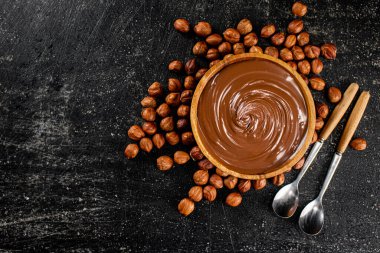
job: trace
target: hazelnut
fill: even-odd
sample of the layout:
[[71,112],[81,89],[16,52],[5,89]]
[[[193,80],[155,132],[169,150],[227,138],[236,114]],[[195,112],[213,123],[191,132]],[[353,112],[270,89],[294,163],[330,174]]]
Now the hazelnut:
[[141,105],[144,107],[150,107],[155,108],[156,106],[156,100],[152,97],[149,96],[145,97],[145,98],[141,100]]
[[320,48],[316,46],[310,45],[306,45],[304,49],[305,55],[309,58],[311,59],[318,58],[320,54]]
[[216,168],[216,174],[217,174],[222,177],[226,177],[229,175],[227,173],[218,168]]
[[274,24],[269,24],[265,26],[261,29],[261,37],[266,38],[268,38],[274,34],[276,30],[276,28]]
[[197,68],[196,60],[197,59],[193,58],[191,59],[190,59],[186,62],[185,67],[185,71],[187,75],[191,75],[194,74]]
[[218,50],[220,54],[225,55],[230,53],[232,49],[231,44],[228,42],[223,42],[218,46]]
[[156,112],[160,117],[164,118],[168,116],[169,114],[170,116],[171,111],[169,105],[165,103],[161,104],[156,110]]
[[206,58],[207,59],[210,61],[211,61],[215,60],[219,58],[219,53],[217,49],[215,48],[211,48],[207,51]]
[[307,86],[309,84],[309,80],[305,75],[301,74],[302,79],[303,79]]
[[182,215],[187,216],[193,212],[195,207],[194,202],[188,198],[185,198],[181,200],[178,205],[178,210]]
[[314,144],[318,139],[318,135],[316,131],[315,131],[312,138],[311,144]]
[[244,193],[250,190],[251,188],[251,180],[244,179],[240,179],[239,181],[238,188],[241,193]]
[[317,115],[324,119],[327,118],[327,117],[329,113],[329,109],[327,105],[328,104],[323,103],[319,103],[316,105]]
[[284,32],[280,32],[275,34],[271,37],[271,40],[272,44],[276,46],[280,46],[283,42],[284,44],[285,38],[285,34]]
[[136,141],[138,141],[145,136],[145,134],[143,130],[142,130],[140,126],[136,125],[134,125],[130,127],[128,131],[128,137],[133,140]]
[[139,145],[140,145],[140,149],[148,153],[152,150],[153,146],[153,144],[151,140],[152,139],[150,139],[146,137],[145,137],[141,139]]
[[223,180],[218,174],[214,174],[210,176],[209,183],[215,187],[216,189],[220,189],[223,188]]
[[154,145],[157,149],[161,149],[164,145],[165,143],[165,139],[163,135],[159,133],[156,133],[152,138],[153,143]]
[[171,92],[177,92],[181,90],[182,86],[181,82],[179,82],[181,81],[175,78],[169,78],[168,81],[168,90]]
[[194,89],[196,85],[195,80],[193,76],[186,76],[184,80],[184,88],[187,89]]
[[315,130],[318,131],[322,129],[324,125],[324,122],[322,117],[317,117],[316,119],[315,126]]
[[223,39],[221,35],[217,34],[212,34],[206,38],[206,42],[210,45],[213,46],[217,46],[221,43]]
[[296,71],[297,69],[297,64],[295,62],[291,61],[287,62],[287,63],[290,67]]
[[169,132],[173,130],[174,128],[174,124],[173,117],[167,117],[163,118],[160,122],[160,128],[164,131]]
[[180,165],[187,163],[189,161],[190,157],[186,152],[182,151],[176,151],[174,154],[174,162]]
[[272,178],[272,183],[277,186],[279,186],[283,184],[285,180],[285,177],[283,173],[281,174],[280,174]]
[[291,47],[295,46],[296,42],[296,36],[294,35],[288,35],[285,40],[284,45],[287,48],[293,48]]
[[292,21],[288,24],[288,28],[287,29],[290,34],[295,34],[300,33],[303,29],[303,21],[297,19]]
[[180,105],[177,110],[177,115],[180,117],[185,117],[189,116],[190,110],[190,106],[186,105]]
[[338,88],[334,87],[330,87],[328,90],[328,97],[331,103],[337,103],[341,100],[342,96],[342,94],[340,90]]
[[208,48],[207,43],[203,41],[200,41],[196,43],[193,47],[192,51],[194,55],[201,56],[205,56],[207,52]]
[[156,123],[154,122],[144,122],[142,126],[143,131],[149,135],[152,135],[156,133],[157,129]]
[[189,123],[188,119],[179,119],[176,124],[177,129],[180,130],[184,130],[189,124]]
[[264,53],[269,55],[275,58],[278,58],[279,57],[279,53],[277,48],[275,47],[269,46],[268,48],[267,46],[264,52]]
[[194,179],[195,184],[199,185],[203,185],[207,184],[209,178],[209,174],[208,171],[204,170],[199,170],[195,172],[193,176],[193,181]]
[[223,59],[227,59],[235,55],[233,54],[228,54],[224,56]]
[[336,58],[337,49],[335,45],[335,44],[330,43],[326,43],[321,46],[321,51],[324,58],[327,59],[332,60]]
[[184,132],[183,134],[182,132],[181,139],[183,144],[186,145],[191,145],[195,143],[195,140],[192,132]]
[[139,151],[139,148],[137,144],[129,144],[126,148],[124,152],[125,157],[129,159],[132,159],[136,157]]
[[300,2],[295,2],[292,7],[292,13],[297,16],[299,17],[303,17],[307,12],[307,6]]
[[171,145],[173,146],[179,143],[179,136],[175,131],[171,131],[171,132],[166,133],[165,137],[167,142]]
[[168,156],[159,156],[161,157],[157,158],[157,168],[162,171],[166,171],[172,168],[173,166],[173,159]]
[[243,43],[237,43],[233,45],[233,51],[235,55],[245,53],[245,48]]
[[176,19],[174,23],[174,28],[178,31],[182,33],[186,33],[190,31],[190,25],[189,21],[185,20],[187,19],[180,18],[178,19]]
[[295,46],[292,49],[292,51],[294,60],[299,61],[304,59],[305,57],[305,55],[301,47]]
[[179,105],[180,103],[180,93],[170,93],[166,96],[165,101],[169,106],[175,106],[175,107]]
[[158,97],[162,95],[163,93],[163,89],[162,85],[158,82],[153,82],[155,83],[152,83],[150,87],[148,89],[148,94],[152,97]]
[[214,186],[208,185],[203,188],[203,193],[204,199],[205,199],[211,202],[215,200],[216,199],[217,191],[216,193],[216,188]]
[[196,72],[195,77],[196,80],[200,80],[203,76],[208,70],[209,69],[203,68],[200,69]]
[[194,146],[190,151],[190,157],[194,160],[196,161],[201,160],[205,157],[204,156],[199,147],[198,146]]
[[198,167],[203,170],[210,170],[214,168],[214,165],[206,158],[204,159],[199,161],[198,163]]
[[305,161],[305,157],[302,157],[293,167],[294,169],[299,170],[303,167]]
[[319,91],[323,90],[325,86],[325,82],[322,78],[315,76],[310,78],[309,79],[310,85],[312,89]]
[[177,60],[173,60],[173,61],[169,63],[168,67],[169,71],[177,72],[178,73],[182,71],[183,67],[183,63],[181,61]]
[[156,117],[156,112],[154,108],[153,108],[147,107],[149,108],[143,108],[142,113],[141,111],[141,116],[144,120],[149,121],[155,121]]
[[298,34],[297,39],[298,45],[302,47],[303,46],[307,45],[309,43],[310,39],[309,33],[305,32],[300,32],[302,33]]
[[287,48],[284,48],[280,50],[280,58],[284,61],[292,61],[293,59],[293,55],[291,51]]
[[242,198],[241,194],[240,194],[236,192],[233,192],[227,195],[225,203],[229,206],[234,207],[236,207],[240,205],[242,201]]
[[250,53],[263,53],[263,51],[261,47],[257,46],[252,46],[249,50]]
[[361,138],[356,138],[352,140],[351,139],[350,146],[354,149],[360,151],[365,150],[367,146],[367,143],[365,139]]
[[258,39],[257,35],[253,32],[252,32],[245,35],[244,40],[244,44],[246,47],[250,47],[254,46],[258,43]]
[[255,180],[254,179],[254,183],[253,185],[254,189],[258,190],[263,189],[266,185],[267,180],[264,177],[263,179]]
[[303,60],[298,62],[298,69],[301,74],[308,75],[310,72],[311,67],[309,62],[307,60]]
[[238,181],[239,180],[235,177],[231,175],[229,176],[228,177],[224,179],[224,184],[227,188],[231,190],[232,189],[235,187]]
[[233,44],[239,42],[240,38],[240,34],[239,31],[233,28],[229,28],[224,31],[223,36],[226,41],[229,42]]
[[313,73],[316,74],[320,74],[322,71],[324,66],[323,65],[322,61],[317,58],[313,60],[311,64],[311,68]]
[[202,37],[206,37],[212,33],[212,29],[211,25],[207,22],[203,21],[199,21],[194,27],[194,31],[197,36]]
[[251,32],[253,28],[251,21],[247,19],[243,19],[238,23],[237,28],[238,32],[242,35],[245,35]]
[[215,60],[211,62],[210,61],[209,68],[211,68],[212,67],[221,61],[222,60],[217,59],[219,60]]
[[193,186],[189,191],[188,195],[190,199],[191,199],[195,202],[198,202],[202,200],[203,196],[203,190],[201,186]]
[[181,93],[180,97],[180,101],[184,104],[190,104],[193,96],[193,91],[191,90],[185,90]]

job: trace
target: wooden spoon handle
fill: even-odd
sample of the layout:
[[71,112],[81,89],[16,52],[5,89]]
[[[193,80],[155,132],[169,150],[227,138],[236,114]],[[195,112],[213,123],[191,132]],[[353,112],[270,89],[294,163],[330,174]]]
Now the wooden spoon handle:
[[343,95],[343,97],[339,104],[336,106],[329,119],[327,123],[323,129],[320,135],[320,138],[326,140],[337,125],[340,121],[351,103],[355,96],[360,86],[356,83],[352,83],[346,90]]
[[344,153],[357,127],[360,121],[368,103],[370,96],[369,92],[367,91],[363,91],[360,96],[354,107],[354,108],[347,122],[342,135],[340,141],[338,145],[337,151],[342,154]]

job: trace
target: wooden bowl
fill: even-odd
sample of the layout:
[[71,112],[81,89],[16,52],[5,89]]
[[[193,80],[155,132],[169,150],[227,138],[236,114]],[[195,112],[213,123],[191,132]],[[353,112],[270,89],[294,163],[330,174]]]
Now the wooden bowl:
[[[315,125],[315,107],[313,98],[307,85],[301,76],[286,63],[283,61],[265,54],[257,53],[245,53],[230,57],[220,62],[207,71],[198,84],[193,96],[190,115],[192,129],[196,142],[203,153],[216,167],[229,174],[241,178],[258,180],[256,179],[270,178],[290,170],[292,166],[296,164],[302,157],[305,153],[311,142],[314,133]],[[238,62],[254,59],[256,58],[266,59],[279,65],[286,69],[294,77],[297,82],[305,100],[307,111],[307,127],[305,139],[295,154],[286,162],[279,167],[274,169],[267,173],[254,175],[252,174],[242,174],[231,169],[221,163],[216,156],[206,150],[202,140],[199,134],[198,123],[198,105],[201,94],[208,82],[213,77],[224,68],[229,65]]]

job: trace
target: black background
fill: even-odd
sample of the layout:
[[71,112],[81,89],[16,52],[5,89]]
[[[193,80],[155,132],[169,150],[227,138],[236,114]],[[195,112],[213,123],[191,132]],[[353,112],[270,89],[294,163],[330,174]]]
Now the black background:
[[[273,22],[284,30],[291,18],[291,1],[199,1],[143,1],[71,0],[53,1],[31,0],[2,0],[0,6],[0,250],[73,250],[82,251],[93,250],[202,252],[240,251],[275,252],[380,252],[379,225],[379,153],[380,15],[379,1],[309,1],[309,14],[303,19],[314,43],[335,42],[338,47],[338,58],[334,61],[326,62],[323,75],[328,85],[336,85],[344,90],[352,82],[358,82],[362,90],[370,90],[372,98],[356,134],[368,139],[368,148],[362,152],[347,150],[324,199],[326,217],[324,229],[320,235],[313,237],[302,234],[297,226],[297,216],[287,220],[276,218],[269,205],[278,189],[272,185],[261,191],[251,191],[244,195],[243,204],[237,208],[226,207],[223,202],[226,192],[222,191],[214,203],[203,202],[197,205],[193,214],[186,218],[179,215],[177,205],[192,185],[192,174],[197,168],[192,164],[163,173],[155,169],[155,157],[173,150],[154,152],[150,156],[140,153],[137,160],[127,161],[123,156],[123,149],[128,143],[127,130],[132,124],[140,122],[140,101],[146,94],[147,87],[154,81],[164,82],[171,74],[165,69],[171,59],[188,59],[195,38],[177,33],[171,26],[176,17],[186,17],[192,22],[207,20],[220,32],[246,17],[253,21],[256,32],[267,22]],[[301,208],[317,195],[343,126],[343,121],[329,139],[309,172],[301,183]],[[286,182],[292,181],[298,172],[287,174]],[[316,100],[322,100],[324,94],[315,93]]]

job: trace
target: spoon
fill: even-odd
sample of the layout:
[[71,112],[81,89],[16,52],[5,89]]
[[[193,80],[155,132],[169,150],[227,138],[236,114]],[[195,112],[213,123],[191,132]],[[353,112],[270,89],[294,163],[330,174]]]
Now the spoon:
[[348,120],[340,141],[338,145],[336,153],[334,155],[331,163],[326,177],[321,190],[317,198],[311,202],[305,207],[301,213],[299,220],[299,226],[303,232],[313,235],[318,234],[322,229],[324,222],[324,213],[322,203],[322,199],[337,168],[342,157],[342,155],[345,151],[361,119],[367,105],[370,96],[368,91],[364,91],[360,96],[354,107],[354,108]]
[[276,195],[273,201],[272,206],[275,213],[279,216],[283,218],[288,218],[292,216],[295,212],[298,206],[299,202],[299,194],[298,185],[300,181],[308,169],[321,148],[323,144],[324,140],[326,140],[343,116],[347,109],[351,103],[355,95],[359,88],[358,84],[352,83],[347,89],[344,94],[342,99],[336,107],[332,113],[320,136],[320,139],[314,144],[312,149],[309,154],[305,162],[302,170],[295,181],[283,187]]

